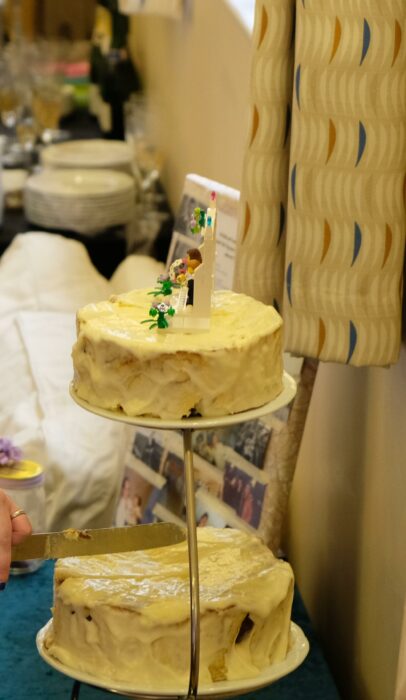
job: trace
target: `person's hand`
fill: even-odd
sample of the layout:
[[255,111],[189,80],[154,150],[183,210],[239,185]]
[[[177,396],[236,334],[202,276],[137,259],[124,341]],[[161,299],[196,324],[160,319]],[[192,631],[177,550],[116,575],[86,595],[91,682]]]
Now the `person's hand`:
[[20,510],[18,506],[4,491],[0,490],[0,590],[3,590],[8,579],[10,566],[11,554],[11,547],[23,541],[32,531],[32,526],[26,514]]

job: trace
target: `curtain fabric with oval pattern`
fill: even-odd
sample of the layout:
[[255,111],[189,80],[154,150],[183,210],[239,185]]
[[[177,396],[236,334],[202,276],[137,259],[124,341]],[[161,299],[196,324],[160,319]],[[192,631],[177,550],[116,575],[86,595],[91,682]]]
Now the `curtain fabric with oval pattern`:
[[276,306],[284,317],[286,350],[298,355],[356,365],[390,365],[398,360],[401,338],[402,278],[405,241],[406,103],[406,1],[398,0],[257,0],[251,90],[251,126],[245,157],[241,198],[241,214],[235,282],[235,288]]

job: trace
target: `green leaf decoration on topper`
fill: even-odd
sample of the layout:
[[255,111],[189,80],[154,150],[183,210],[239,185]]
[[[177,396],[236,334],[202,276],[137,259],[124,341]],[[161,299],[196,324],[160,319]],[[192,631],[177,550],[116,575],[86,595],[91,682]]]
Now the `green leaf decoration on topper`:
[[161,274],[157,279],[157,283],[156,288],[152,291],[147,293],[150,295],[157,296],[168,296],[172,295],[174,286],[178,286],[170,278],[168,274]]
[[171,305],[164,302],[154,302],[151,307],[149,311],[149,315],[151,318],[146,319],[140,322],[143,323],[149,323],[150,330],[154,328],[165,329],[169,327],[169,324],[166,316],[174,316],[175,310]]

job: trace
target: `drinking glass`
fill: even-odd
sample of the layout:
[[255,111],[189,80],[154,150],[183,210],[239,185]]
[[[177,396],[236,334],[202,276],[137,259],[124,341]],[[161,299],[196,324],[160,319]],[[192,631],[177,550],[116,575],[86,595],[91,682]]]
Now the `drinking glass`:
[[32,49],[32,62],[31,66],[32,80],[32,88],[31,107],[33,115],[37,123],[41,141],[46,144],[51,143],[55,138],[63,112],[64,107],[63,84],[63,75],[61,71],[62,55],[62,48],[59,42],[39,40],[34,45]]
[[5,140],[4,145],[4,162],[15,166],[21,163],[21,153],[19,145],[16,139],[16,124],[23,110],[24,97],[23,84],[14,79],[10,69],[9,60],[9,56],[3,51],[0,57],[0,121],[4,129]]
[[13,129],[16,123],[21,105],[18,93],[11,85],[1,84],[0,87],[0,112],[2,124],[9,129]]
[[35,149],[39,132],[38,131],[38,125],[30,108],[26,107],[23,111],[18,120],[16,126],[16,134],[19,145],[22,150],[26,168],[30,169],[33,164]]
[[14,129],[18,116],[22,108],[22,99],[23,97],[21,87],[13,75],[10,63],[10,54],[3,50],[0,57],[0,116],[2,124],[9,130]]
[[32,109],[43,143],[51,143],[58,128],[60,119],[63,112],[63,96],[61,86],[58,82],[49,82],[34,86],[32,98]]
[[127,228],[127,253],[136,252],[148,254],[161,227],[168,217],[167,211],[162,211],[166,198],[160,186],[160,178],[162,170],[163,160],[161,152],[157,149],[153,141],[153,123],[154,115],[150,103],[144,94],[134,94],[126,104],[124,109],[125,127],[125,139],[132,151],[132,166],[137,188],[137,192],[133,220]]
[[162,156],[154,144],[153,131],[153,111],[150,103],[144,94],[134,94],[126,104],[124,112],[125,124],[125,139],[132,151],[133,155],[133,164],[134,174],[140,185],[144,190],[147,183],[151,184],[159,178],[162,166]]

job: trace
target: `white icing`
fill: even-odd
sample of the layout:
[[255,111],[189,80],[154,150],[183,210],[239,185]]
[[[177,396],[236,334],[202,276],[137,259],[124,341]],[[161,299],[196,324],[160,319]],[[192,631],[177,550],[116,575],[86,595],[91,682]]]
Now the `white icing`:
[[[53,629],[46,642],[51,653],[68,665],[92,673],[97,668],[104,677],[125,681],[138,681],[152,688],[187,682],[189,670],[189,577],[187,543],[142,552],[67,559],[58,561],[55,571],[55,605]],[[287,652],[293,584],[293,574],[289,565],[277,559],[256,537],[231,529],[200,528],[198,532],[200,581],[201,628],[200,682],[255,676],[262,667],[284,658]],[[241,624],[248,614],[254,625],[241,642],[235,643]]]
[[72,353],[74,368],[74,386],[79,397],[96,406],[114,410],[120,408],[129,415],[149,415],[171,419],[181,418],[194,409],[204,416],[215,416],[234,413],[261,405],[271,400],[282,390],[282,321],[275,309],[249,297],[228,291],[218,291],[213,294],[212,311],[210,328],[207,332],[177,333],[149,329],[148,324],[143,324],[153,299],[147,290],[136,290],[97,304],[90,304],[77,312],[78,337]]

